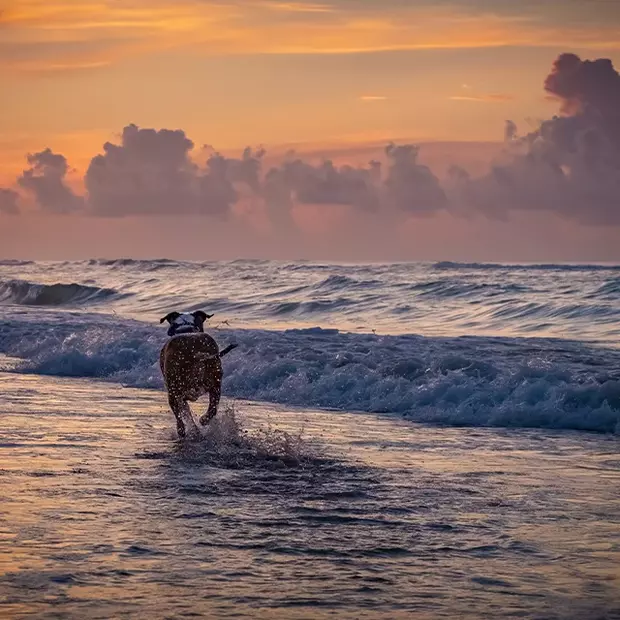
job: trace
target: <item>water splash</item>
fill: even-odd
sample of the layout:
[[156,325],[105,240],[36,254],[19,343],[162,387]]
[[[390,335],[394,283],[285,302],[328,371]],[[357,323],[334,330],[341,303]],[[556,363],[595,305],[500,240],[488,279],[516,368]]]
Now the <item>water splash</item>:
[[186,438],[175,443],[171,453],[145,453],[137,455],[142,458],[166,458],[171,457],[181,462],[200,464],[227,469],[236,469],[260,467],[278,468],[303,466],[322,459],[320,447],[304,437],[304,427],[293,434],[273,426],[268,417],[265,427],[248,428],[247,423],[234,404],[228,403],[221,407],[216,417],[205,427],[200,427],[193,421],[185,421],[188,433]]

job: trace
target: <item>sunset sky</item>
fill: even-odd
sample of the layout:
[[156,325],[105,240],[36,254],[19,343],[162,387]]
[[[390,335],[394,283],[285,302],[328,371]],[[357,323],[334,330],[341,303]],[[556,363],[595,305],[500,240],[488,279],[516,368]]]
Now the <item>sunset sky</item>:
[[[264,0],[195,1],[149,0],[0,0],[0,188],[0,257],[51,258],[128,255],[203,258],[250,256],[329,258],[341,260],[449,259],[466,260],[620,260],[620,76],[610,67],[620,68],[620,3],[615,0],[330,0],[323,2]],[[561,54],[574,54],[582,60],[610,59],[611,64],[567,62],[553,66]],[[383,151],[388,143],[421,145],[419,155],[403,151]],[[544,132],[538,127],[556,115],[570,118]],[[491,162],[505,166],[500,177],[490,178]],[[507,162],[504,139],[520,152]],[[382,182],[368,161],[381,161]],[[564,175],[558,187],[547,166]],[[575,149],[557,137],[566,130]],[[560,77],[545,87],[545,78],[555,71]],[[216,150],[223,154],[223,163],[210,159]],[[520,144],[527,133],[540,139]],[[541,166],[531,167],[532,152]],[[321,163],[333,159],[333,171]],[[518,194],[504,194],[510,184]]]

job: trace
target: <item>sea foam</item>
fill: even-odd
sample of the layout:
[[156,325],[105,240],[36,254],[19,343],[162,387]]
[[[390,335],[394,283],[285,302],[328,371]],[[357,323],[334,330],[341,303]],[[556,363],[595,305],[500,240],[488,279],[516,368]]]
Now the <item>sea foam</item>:
[[[383,336],[314,328],[278,331],[213,329],[211,333],[222,347],[236,341],[240,347],[224,359],[224,396],[315,408],[324,408],[398,415],[417,422],[452,425],[555,428],[620,433],[620,351],[557,339],[498,338],[484,337],[432,338],[413,335]],[[24,360],[18,372],[75,377],[90,377],[136,387],[163,388],[157,356],[166,338],[165,331],[141,322],[97,314],[56,315],[50,311],[42,316],[25,314],[0,325],[0,352]]]

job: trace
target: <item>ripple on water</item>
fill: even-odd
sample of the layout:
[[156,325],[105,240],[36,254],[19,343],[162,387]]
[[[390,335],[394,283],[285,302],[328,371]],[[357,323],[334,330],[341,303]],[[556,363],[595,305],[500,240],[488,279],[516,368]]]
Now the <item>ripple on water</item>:
[[[289,431],[301,424],[295,412],[276,413],[247,403],[248,422],[224,405],[213,424],[182,443],[172,438],[170,417],[164,417],[166,428],[145,425],[141,409],[128,402],[123,409],[135,410],[122,421],[98,415],[76,417],[70,435],[102,435],[85,457],[81,443],[52,443],[53,436],[67,436],[67,417],[41,416],[35,430],[30,415],[12,416],[16,437],[39,433],[40,438],[5,449],[1,481],[11,501],[2,504],[10,518],[0,517],[0,525],[10,533],[16,563],[0,577],[0,599],[6,594],[8,618],[20,605],[34,617],[174,617],[210,617],[339,618],[477,617],[592,617],[617,599],[613,580],[600,580],[598,591],[589,585],[613,565],[614,550],[601,548],[600,540],[615,542],[614,521],[617,505],[612,476],[618,465],[612,439],[559,433],[437,429],[358,414],[314,413],[306,418],[306,431]],[[576,613],[558,614],[558,604]],[[84,399],[93,400],[94,388],[84,392]],[[113,389],[100,387],[102,400]]]

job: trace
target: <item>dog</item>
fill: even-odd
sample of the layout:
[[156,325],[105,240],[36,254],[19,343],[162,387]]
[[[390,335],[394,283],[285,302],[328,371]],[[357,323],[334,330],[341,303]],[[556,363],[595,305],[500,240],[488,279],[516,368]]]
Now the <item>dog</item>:
[[174,311],[160,319],[160,323],[169,322],[168,334],[171,338],[162,348],[160,354],[160,366],[168,396],[169,405],[176,419],[178,436],[182,439],[186,434],[184,416],[192,416],[188,401],[195,401],[205,394],[209,394],[209,405],[206,413],[200,417],[200,422],[204,427],[216,414],[221,395],[222,371],[221,358],[239,345],[231,344],[221,351],[213,338],[204,332],[204,322],[213,316],[201,311],[189,313],[181,313]]

